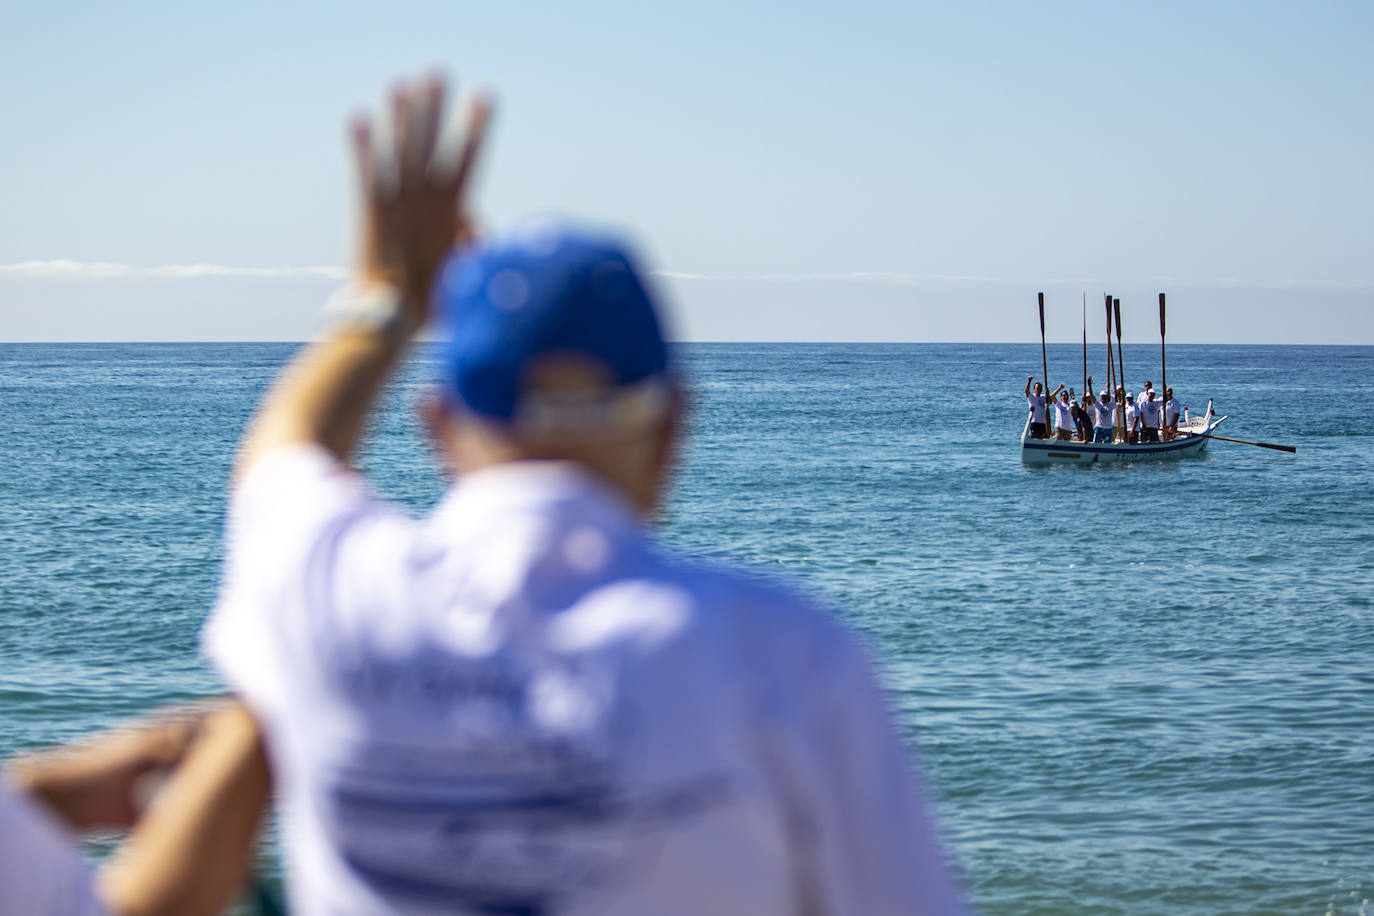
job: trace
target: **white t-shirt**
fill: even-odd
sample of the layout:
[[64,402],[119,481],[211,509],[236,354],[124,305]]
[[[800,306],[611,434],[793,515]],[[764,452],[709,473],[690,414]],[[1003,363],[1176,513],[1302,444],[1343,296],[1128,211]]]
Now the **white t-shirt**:
[[1136,430],[1136,426],[1139,416],[1139,411],[1137,405],[1133,403],[1128,403],[1125,408],[1126,414],[1125,413],[1126,429],[1129,431]]
[[1046,420],[1046,398],[1042,395],[1036,395],[1032,394],[1027,396],[1028,405],[1032,414],[1032,422],[1037,423],[1044,423]]
[[527,462],[499,465],[465,476],[427,519],[415,520],[366,493],[359,479],[316,448],[296,447],[264,457],[232,495],[224,585],[204,638],[208,655],[263,723],[276,777],[292,910],[297,913],[360,913],[735,914],[878,914],[959,912],[960,905],[921,785],[896,737],[864,654],[831,617],[784,590],[659,554],[616,494],[573,465]]
[[1110,399],[1104,403],[1100,401],[1094,405],[1095,426],[1098,428],[1113,428],[1115,424],[1115,403]]
[[1136,398],[1137,405],[1140,405],[1146,402],[1148,398],[1148,394],[1152,389],[1147,388],[1141,391]]
[[1071,431],[1075,429],[1075,426],[1072,415],[1072,401],[1056,400],[1054,403],[1056,428]]
[[25,916],[97,916],[106,912],[95,897],[92,872],[73,842],[50,815],[0,779],[0,912]]
[[1138,405],[1143,428],[1158,428],[1161,412],[1159,403],[1151,400],[1144,401]]
[[1177,398],[1170,398],[1163,406],[1165,420],[1164,425],[1168,426],[1174,424],[1179,417],[1180,409]]

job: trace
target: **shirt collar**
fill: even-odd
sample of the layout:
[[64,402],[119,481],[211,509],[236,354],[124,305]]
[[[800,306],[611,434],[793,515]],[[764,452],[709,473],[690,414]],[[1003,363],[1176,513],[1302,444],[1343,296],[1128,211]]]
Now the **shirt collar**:
[[494,464],[460,475],[431,517],[442,526],[444,519],[454,516],[469,518],[511,511],[528,511],[556,505],[568,506],[609,528],[628,533],[641,529],[640,520],[626,497],[591,471],[572,461],[522,460]]

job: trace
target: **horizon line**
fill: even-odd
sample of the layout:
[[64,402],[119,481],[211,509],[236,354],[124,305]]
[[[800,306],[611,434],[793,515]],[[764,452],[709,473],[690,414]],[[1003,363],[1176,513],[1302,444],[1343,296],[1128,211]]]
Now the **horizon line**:
[[[759,345],[828,344],[851,346],[865,345],[1018,346],[1034,346],[1034,341],[980,340],[866,340],[812,339],[739,339],[703,338],[699,339],[667,339],[669,345],[701,344]],[[0,346],[51,346],[72,345],[83,346],[106,345],[134,346],[215,345],[280,345],[305,346],[318,338],[292,339],[176,339],[0,340]],[[1170,347],[1295,347],[1372,348],[1374,343],[1286,342],[1245,342],[1181,341],[1169,344]],[[1062,341],[1046,341],[1050,345],[1082,345],[1080,340]],[[443,341],[433,337],[416,339],[416,344],[435,344]],[[1123,345],[1140,346],[1153,346],[1154,342],[1127,342]],[[1089,346],[1103,346],[1100,342]]]

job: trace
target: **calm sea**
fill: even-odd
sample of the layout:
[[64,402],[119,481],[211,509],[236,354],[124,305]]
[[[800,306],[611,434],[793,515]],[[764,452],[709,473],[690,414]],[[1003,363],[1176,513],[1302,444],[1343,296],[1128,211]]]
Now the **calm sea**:
[[[879,656],[900,719],[938,786],[947,830],[976,905],[986,913],[1369,913],[1374,886],[1374,347],[1171,347],[1167,379],[1196,413],[1213,397],[1227,435],[1297,445],[1296,456],[1217,441],[1202,459],[1148,465],[1026,469],[1018,461],[1025,375],[1040,372],[1039,347],[998,345],[735,345],[685,345],[681,349],[694,392],[691,439],[661,536],[682,550],[787,576],[833,601]],[[151,707],[220,690],[197,654],[197,632],[216,589],[225,481],[233,446],[255,401],[293,346],[291,345],[0,345],[0,754],[68,738]],[[423,512],[440,490],[410,410],[426,376],[417,364],[397,386],[361,461],[378,488]],[[1129,388],[1160,379],[1157,347],[1126,347]],[[1051,378],[1082,387],[1078,347],[1050,347]]]

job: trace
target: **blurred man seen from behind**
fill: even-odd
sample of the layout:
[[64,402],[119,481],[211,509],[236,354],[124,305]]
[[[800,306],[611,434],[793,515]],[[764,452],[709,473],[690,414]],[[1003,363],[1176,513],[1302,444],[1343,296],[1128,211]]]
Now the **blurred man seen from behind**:
[[[430,80],[397,92],[393,141],[382,157],[366,122],[354,128],[363,199],[358,283],[336,302],[336,325],[294,359],[267,396],[242,444],[232,488],[224,585],[205,637],[210,656],[262,725],[275,771],[290,895],[296,913],[761,914],[951,913],[961,909],[923,789],[894,731],[868,663],[852,637],[819,608],[785,590],[660,551],[645,524],[663,498],[681,418],[682,394],[655,307],[632,255],[618,242],[580,229],[541,225],[505,240],[473,243],[448,264],[487,107],[475,105],[461,152],[449,158],[436,145],[445,88]],[[371,494],[349,464],[366,419],[432,308],[441,335],[439,381],[425,414],[451,487],[434,512],[418,520]]]

